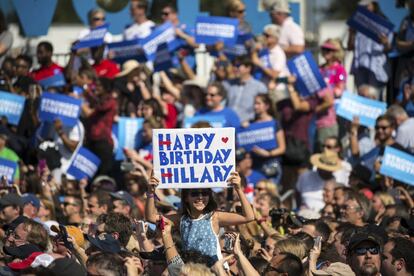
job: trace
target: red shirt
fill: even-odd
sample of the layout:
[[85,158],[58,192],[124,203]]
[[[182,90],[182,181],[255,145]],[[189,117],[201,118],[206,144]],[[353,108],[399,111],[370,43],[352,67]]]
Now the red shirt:
[[64,68],[55,63],[53,63],[49,66],[43,66],[31,72],[30,75],[34,80],[39,81],[57,74],[62,73],[63,73]]
[[89,119],[89,125],[88,138],[92,141],[105,140],[113,146],[112,136],[111,138],[112,130],[112,126],[114,121],[114,117],[116,114],[117,108],[117,104],[115,99],[109,96],[99,105],[95,109],[95,110]]
[[167,114],[165,120],[165,127],[168,128],[175,128],[177,123],[177,119],[178,113],[176,107],[172,104],[168,103],[167,106]]
[[111,79],[115,77],[120,71],[118,65],[112,61],[108,59],[104,59],[98,64],[94,64],[93,67],[98,77],[103,77]]

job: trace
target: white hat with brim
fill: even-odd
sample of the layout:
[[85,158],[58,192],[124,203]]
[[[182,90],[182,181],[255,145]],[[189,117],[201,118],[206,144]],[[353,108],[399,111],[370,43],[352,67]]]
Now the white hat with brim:
[[323,153],[317,154],[312,155],[310,159],[311,164],[318,168],[319,169],[331,172],[334,172],[339,170],[342,168],[341,161],[338,157],[338,155],[335,151],[325,150]]
[[286,0],[278,0],[272,7],[272,11],[275,12],[285,13],[290,14],[291,12],[288,1]]
[[122,71],[116,75],[116,77],[120,77],[128,75],[130,72],[139,67],[139,62],[135,60],[127,60],[122,66]]
[[359,1],[358,5],[362,6],[366,6],[374,2],[378,2],[375,0],[363,0]]

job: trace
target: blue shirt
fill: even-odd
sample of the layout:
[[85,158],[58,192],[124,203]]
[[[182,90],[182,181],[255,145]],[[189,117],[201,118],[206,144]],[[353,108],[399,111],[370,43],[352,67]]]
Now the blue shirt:
[[199,110],[195,115],[216,116],[223,116],[225,119],[225,123],[224,127],[230,127],[239,128],[241,124],[240,121],[239,117],[235,111],[230,108],[226,107],[219,111],[214,111],[204,108]]

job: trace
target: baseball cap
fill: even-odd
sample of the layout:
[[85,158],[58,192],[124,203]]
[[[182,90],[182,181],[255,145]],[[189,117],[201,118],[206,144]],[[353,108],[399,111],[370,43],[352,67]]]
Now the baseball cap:
[[8,232],[10,231],[14,231],[17,226],[22,223],[23,223],[30,219],[25,216],[21,215],[14,220],[10,223],[6,225],[3,226],[3,229]]
[[21,197],[20,197],[16,194],[12,193],[8,193],[10,194],[7,194],[0,199],[0,209],[4,208],[8,206],[13,205],[22,206],[23,204]]
[[312,274],[316,276],[322,275],[339,276],[355,276],[355,273],[354,273],[349,265],[340,262],[336,262],[331,264],[326,268],[322,270],[312,270]]
[[52,262],[48,267],[48,268],[54,275],[65,276],[82,275],[86,275],[87,273],[85,269],[80,264],[75,261],[75,259],[69,258],[59,258]]
[[90,235],[87,235],[86,238],[90,243],[100,251],[110,253],[119,253],[121,250],[121,246],[119,241],[112,237],[112,235],[107,233],[94,237]]
[[354,249],[360,244],[365,241],[370,241],[375,244],[381,247],[381,243],[379,240],[380,238],[373,234],[368,232],[361,232],[354,234],[351,238],[348,245],[348,253],[352,252],[353,248]]
[[290,14],[291,12],[289,5],[287,0],[278,0],[272,7],[272,11],[274,12],[278,12]]
[[25,245],[17,246],[4,246],[4,248],[3,249],[6,254],[11,256],[15,258],[22,259],[22,260],[28,258],[32,253],[37,252],[41,252],[40,248],[37,246],[33,244],[23,244]]
[[74,226],[66,226],[66,230],[69,236],[72,237],[77,245],[82,248],[84,247],[85,241],[84,236],[82,232],[78,227]]
[[35,252],[31,254],[30,255],[30,256],[20,261],[12,262],[7,265],[14,270],[22,270],[28,268],[29,268],[36,259],[38,257],[42,255],[46,255],[51,257],[52,259],[54,258],[49,255],[41,252]]
[[116,198],[114,199],[124,200],[130,207],[134,206],[134,200],[133,198],[128,192],[124,191],[119,191],[115,193],[114,192],[110,193],[111,197]]
[[38,209],[40,208],[40,201],[34,194],[30,193],[24,193],[21,198],[22,200],[23,206],[30,203],[35,207]]

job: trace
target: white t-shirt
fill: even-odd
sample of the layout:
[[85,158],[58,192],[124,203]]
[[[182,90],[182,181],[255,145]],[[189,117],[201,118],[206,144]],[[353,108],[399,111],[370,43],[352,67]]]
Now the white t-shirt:
[[319,212],[325,205],[323,199],[323,190],[325,182],[319,175],[316,171],[310,170],[300,175],[296,184],[296,189],[301,195],[302,200],[302,204],[306,209],[310,209]]
[[281,26],[280,25],[281,29],[279,40],[279,44],[282,48],[287,47],[293,45],[305,45],[304,34],[300,26],[294,22],[292,17],[287,17]]
[[351,164],[345,161],[342,161],[341,164],[342,168],[339,170],[333,173],[333,175],[337,183],[340,183],[345,185],[346,186],[350,185],[349,184],[349,177],[352,170],[352,168]]
[[[276,45],[276,46],[269,50],[269,61],[272,69],[279,72],[278,78],[279,77],[286,77],[289,75],[289,71],[287,67],[286,60],[286,55],[282,48],[278,45]],[[276,88],[278,91],[283,90],[287,87],[284,83],[279,83]]]
[[403,146],[403,147],[407,149],[412,153],[414,153],[414,118],[409,118],[401,124],[398,128],[396,138],[396,142]]
[[124,39],[125,40],[132,40],[138,38],[142,39],[146,37],[151,34],[152,30],[152,29],[155,25],[154,21],[148,20],[147,21],[141,24],[134,23],[126,28],[123,33]]

